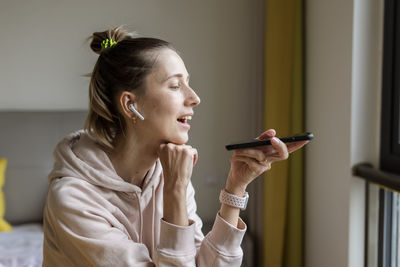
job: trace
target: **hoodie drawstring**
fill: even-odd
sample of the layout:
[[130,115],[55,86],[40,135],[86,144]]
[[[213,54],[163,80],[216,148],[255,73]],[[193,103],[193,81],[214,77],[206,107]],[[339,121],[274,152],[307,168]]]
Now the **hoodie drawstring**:
[[[154,184],[152,187],[152,232],[152,237],[151,242],[152,240],[151,249],[151,254],[154,258],[155,240],[155,233],[154,235],[155,229],[155,209],[156,211],[155,204],[155,193]],[[139,242],[142,243],[143,243],[143,218],[141,206],[139,197],[136,191],[135,193],[138,204],[139,211],[140,227]]]
[[138,195],[136,191],[135,193],[138,204],[139,211],[140,223],[140,227],[139,242],[142,243],[143,231],[143,221],[142,210],[141,208],[139,196]]
[[155,193],[154,184],[152,187],[152,255],[154,258],[154,252],[155,242],[154,238],[155,226],[154,220],[155,222]]

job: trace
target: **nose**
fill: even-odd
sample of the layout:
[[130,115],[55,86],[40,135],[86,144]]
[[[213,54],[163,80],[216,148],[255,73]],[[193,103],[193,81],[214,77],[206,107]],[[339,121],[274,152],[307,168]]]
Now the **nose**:
[[192,88],[188,87],[188,92],[186,98],[186,104],[192,107],[199,105],[200,103],[201,102],[199,97]]

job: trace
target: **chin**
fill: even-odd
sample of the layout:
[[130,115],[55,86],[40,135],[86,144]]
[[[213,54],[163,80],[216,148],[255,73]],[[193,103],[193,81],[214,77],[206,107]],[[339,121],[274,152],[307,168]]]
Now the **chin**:
[[182,136],[174,138],[172,138],[171,137],[170,142],[177,145],[182,145],[187,143],[189,138],[188,138],[187,134],[186,136]]

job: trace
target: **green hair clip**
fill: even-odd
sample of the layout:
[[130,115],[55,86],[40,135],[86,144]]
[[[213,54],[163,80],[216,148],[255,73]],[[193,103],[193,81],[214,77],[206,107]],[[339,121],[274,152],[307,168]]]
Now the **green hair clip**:
[[110,39],[106,39],[102,41],[101,46],[102,49],[100,50],[102,50],[113,47],[113,46],[117,44],[117,42]]

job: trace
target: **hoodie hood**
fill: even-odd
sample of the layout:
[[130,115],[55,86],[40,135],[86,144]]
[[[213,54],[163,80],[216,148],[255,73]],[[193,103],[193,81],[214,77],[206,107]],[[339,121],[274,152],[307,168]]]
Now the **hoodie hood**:
[[137,186],[124,181],[116,172],[107,154],[102,150],[100,145],[93,140],[84,130],[80,130],[72,133],[59,142],[54,151],[55,162],[52,170],[48,177],[50,183],[55,179],[66,177],[72,177],[84,180],[91,184],[117,191],[124,192],[140,192],[144,191],[154,183],[154,177],[160,178],[161,170],[161,165],[158,159],[146,175],[143,185],[143,189]]

